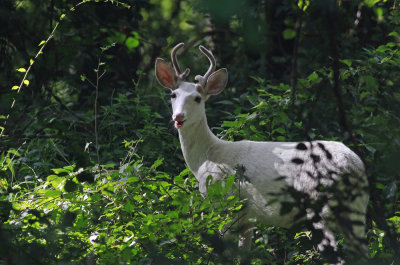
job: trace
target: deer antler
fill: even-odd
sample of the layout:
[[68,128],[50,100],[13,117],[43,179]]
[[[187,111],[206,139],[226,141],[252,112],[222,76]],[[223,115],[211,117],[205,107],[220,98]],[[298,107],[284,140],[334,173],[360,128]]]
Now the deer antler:
[[189,75],[190,71],[190,70],[188,67],[182,74],[181,72],[177,58],[177,52],[180,48],[184,46],[184,42],[177,44],[172,50],[171,54],[171,58],[174,70],[175,70],[175,74],[178,80],[182,81]]
[[214,72],[216,67],[216,63],[215,58],[210,50],[206,49],[204,46],[200,45],[199,48],[202,53],[208,58],[210,62],[210,66],[206,73],[202,76],[201,75],[197,75],[195,78],[195,80],[199,82],[199,83],[203,88],[206,85],[208,77]]

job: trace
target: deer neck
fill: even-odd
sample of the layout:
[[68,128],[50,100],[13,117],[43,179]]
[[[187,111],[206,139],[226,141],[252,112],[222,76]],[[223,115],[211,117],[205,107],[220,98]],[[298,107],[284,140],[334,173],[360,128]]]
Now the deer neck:
[[205,116],[198,122],[194,124],[187,127],[181,128],[179,131],[179,137],[184,158],[191,171],[197,176],[198,170],[201,165],[207,160],[207,153],[209,148],[220,141],[211,131],[208,126],[207,121]]

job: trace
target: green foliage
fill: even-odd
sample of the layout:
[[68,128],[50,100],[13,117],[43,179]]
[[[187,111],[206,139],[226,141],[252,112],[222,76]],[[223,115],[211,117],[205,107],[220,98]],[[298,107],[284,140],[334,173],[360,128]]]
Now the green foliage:
[[8,197],[3,202],[1,213],[4,233],[13,232],[14,238],[2,242],[10,252],[2,254],[14,260],[19,255],[28,258],[35,249],[48,251],[43,256],[37,257],[36,264],[57,264],[70,261],[81,262],[93,260],[102,264],[112,264],[124,262],[133,263],[152,263],[199,262],[207,260],[217,246],[213,246],[211,240],[208,246],[202,241],[204,237],[219,239],[224,227],[232,221],[241,205],[237,197],[228,194],[233,188],[234,176],[229,177],[222,186],[220,181],[211,185],[208,198],[204,199],[197,190],[192,189],[194,179],[187,169],[174,177],[156,169],[162,165],[162,160],[156,160],[151,167],[146,167],[139,158],[115,170],[113,165],[104,165],[106,169],[100,172],[90,169],[77,168],[73,166],[53,169],[53,174],[49,175],[45,181],[38,179],[20,183],[11,190],[7,188],[7,181],[2,183],[2,196]]
[[[253,248],[249,251],[237,249],[237,238],[232,239],[228,234],[237,230],[238,213],[247,203],[240,200],[236,188],[241,172],[210,185],[205,199],[198,191],[196,180],[185,166],[178,140],[170,122],[170,108],[165,91],[155,83],[152,70],[156,56],[169,57],[170,47],[183,40],[190,51],[182,54],[180,63],[196,74],[206,71],[206,60],[198,56],[193,47],[201,43],[211,47],[217,58],[218,67],[227,67],[231,77],[225,93],[207,101],[207,115],[213,131],[225,140],[294,141],[322,139],[343,141],[360,155],[366,164],[370,181],[371,195],[367,219],[367,236],[371,257],[367,264],[399,264],[400,219],[399,204],[400,140],[399,39],[400,9],[398,3],[372,0],[358,1],[310,0],[296,1],[205,1],[192,0],[172,1],[127,1],[5,0],[0,9],[0,21],[4,26],[0,31],[0,81],[4,85],[0,90],[0,264],[239,264],[238,253],[243,264],[322,264],[326,257],[314,249],[317,232],[297,227],[290,230],[254,224]],[[367,262],[346,256],[349,264]]]

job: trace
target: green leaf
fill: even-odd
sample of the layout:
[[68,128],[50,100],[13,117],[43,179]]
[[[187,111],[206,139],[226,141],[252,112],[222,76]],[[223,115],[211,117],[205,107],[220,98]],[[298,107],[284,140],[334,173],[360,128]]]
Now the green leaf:
[[139,177],[135,176],[131,176],[133,177],[129,177],[126,181],[127,185],[129,183],[133,183],[139,181],[140,180]]
[[382,0],[364,0],[364,2],[367,6],[371,8],[373,6],[377,3],[381,1]]
[[60,188],[60,186],[59,186],[65,179],[65,178],[57,176],[58,175],[51,175],[47,177],[47,181],[55,188]]
[[42,40],[39,44],[38,46],[41,46],[47,42],[44,40]]
[[289,40],[295,38],[296,36],[296,31],[294,29],[288,28],[284,30],[283,33],[283,37],[285,40]]
[[312,83],[316,83],[321,81],[322,79],[323,78],[319,77],[318,73],[314,72],[312,73],[308,76],[308,80],[312,82]]
[[274,129],[273,132],[275,133],[276,132],[281,134],[285,134],[285,132],[286,132],[284,128],[279,127],[279,128]]
[[20,68],[16,69],[18,72],[26,72],[26,69],[24,68]]
[[16,85],[12,87],[12,90],[18,90],[19,88],[20,87]]
[[234,211],[239,210],[244,206],[241,204],[237,206],[232,210],[236,210]]
[[396,37],[400,35],[398,32],[392,31],[394,32],[391,32],[387,35],[390,36],[396,36]]
[[53,198],[58,196],[61,195],[62,192],[59,190],[47,190],[44,194],[44,198]]
[[122,209],[126,212],[131,213],[133,212],[135,208],[133,204],[131,202],[127,202],[129,203],[126,203],[124,207]]
[[107,164],[101,166],[104,168],[114,168],[115,164],[114,163],[111,163]]
[[365,91],[360,94],[360,98],[362,99],[371,94],[369,91]]
[[62,20],[66,15],[67,14],[63,14],[60,16],[60,20]]
[[30,81],[26,79],[22,82],[27,86],[28,86],[30,82],[28,82]]
[[351,67],[352,63],[352,61],[348,59],[343,59],[339,61],[341,62],[348,66],[349,67]]
[[139,33],[136,31],[131,31],[131,34],[135,37],[133,38],[139,39],[140,37]]
[[376,13],[378,17],[378,19],[382,17],[383,15],[383,10],[380,6],[379,8],[377,8],[374,10]]
[[308,7],[310,3],[310,0],[299,0],[298,2],[298,6],[302,11],[306,11],[306,10]]
[[234,199],[236,197],[232,195],[233,196],[230,196],[226,199],[229,201]]
[[229,192],[232,188],[235,181],[235,175],[233,175],[229,176],[229,177],[225,179],[225,183],[224,192],[225,194]]
[[50,169],[56,174],[64,173],[68,173],[72,172],[75,166],[73,165],[71,166],[66,166],[62,168],[60,168]]
[[21,156],[21,154],[15,149],[11,149],[9,150],[8,151],[8,152],[16,156]]
[[32,59],[30,59],[30,64],[31,66],[34,62],[34,60]]
[[129,48],[127,49],[131,50],[139,46],[140,43],[139,40],[132,37],[130,37],[126,40],[125,45]]
[[276,137],[276,140],[280,142],[282,142],[286,141],[286,138],[283,136],[280,136]]
[[155,169],[161,165],[163,161],[163,159],[159,159],[155,161],[151,167],[153,169]]

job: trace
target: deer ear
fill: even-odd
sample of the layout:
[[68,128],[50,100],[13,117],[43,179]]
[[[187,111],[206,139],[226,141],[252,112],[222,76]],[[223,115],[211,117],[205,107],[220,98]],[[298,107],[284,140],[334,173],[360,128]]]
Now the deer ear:
[[155,71],[156,77],[159,83],[164,87],[173,90],[176,88],[176,78],[175,73],[171,66],[164,61],[163,59],[159,58],[157,58],[155,64]]
[[226,85],[228,80],[228,73],[226,68],[223,68],[218,70],[213,73],[208,77],[205,89],[207,95],[216,95],[222,92]]

